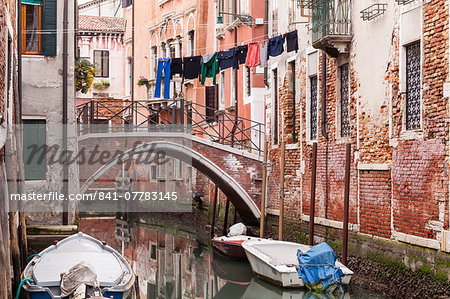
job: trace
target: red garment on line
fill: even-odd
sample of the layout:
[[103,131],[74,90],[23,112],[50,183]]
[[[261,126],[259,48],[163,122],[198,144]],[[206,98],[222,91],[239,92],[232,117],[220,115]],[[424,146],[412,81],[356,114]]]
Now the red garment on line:
[[248,50],[245,65],[248,67],[254,67],[260,65],[260,51],[259,44],[257,43],[252,43],[248,45]]

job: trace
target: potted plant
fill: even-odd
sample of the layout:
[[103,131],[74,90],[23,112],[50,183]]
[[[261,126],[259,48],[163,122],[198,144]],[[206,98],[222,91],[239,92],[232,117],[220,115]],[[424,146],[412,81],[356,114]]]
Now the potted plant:
[[142,86],[147,85],[149,84],[149,80],[143,76],[140,76],[140,77],[137,83],[138,86]]
[[75,73],[76,85],[76,89],[77,93],[79,91],[85,94],[88,93],[92,86],[94,80],[95,66],[87,60],[85,59],[75,60]]
[[107,80],[102,80],[101,82],[105,88],[109,87],[110,86],[110,82]]

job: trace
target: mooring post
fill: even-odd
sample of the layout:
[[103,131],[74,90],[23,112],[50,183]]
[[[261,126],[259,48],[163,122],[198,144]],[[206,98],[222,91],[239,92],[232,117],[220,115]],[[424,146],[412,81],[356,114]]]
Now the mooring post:
[[315,211],[315,201],[316,185],[316,181],[317,149],[317,143],[313,143],[312,152],[312,160],[311,181],[311,188],[310,209],[309,234],[309,245],[312,246],[314,245],[314,233]]
[[227,234],[228,218],[229,207],[230,203],[228,197],[226,201],[225,214],[223,230],[223,235],[225,236]]
[[285,176],[285,141],[283,140],[281,144],[281,154],[280,175],[280,192],[279,221],[279,240],[283,240],[283,236],[284,214],[284,202],[285,192],[284,188]]
[[261,207],[260,212],[261,210],[260,223],[260,238],[264,238],[265,219],[265,215],[266,195],[267,173],[267,166],[268,146],[268,141],[265,141],[264,146],[264,158],[263,162],[262,183],[262,192],[261,203]]
[[214,236],[215,229],[215,219],[216,211],[218,196],[218,187],[219,186],[215,185],[215,190],[213,206],[212,213],[211,231],[211,238],[215,237]]
[[348,231],[349,209],[349,200],[350,178],[350,173],[351,151],[351,145],[349,142],[346,146],[346,151],[345,178],[344,201],[344,209],[343,230],[343,234],[342,257],[342,263],[347,266],[347,260],[348,238]]

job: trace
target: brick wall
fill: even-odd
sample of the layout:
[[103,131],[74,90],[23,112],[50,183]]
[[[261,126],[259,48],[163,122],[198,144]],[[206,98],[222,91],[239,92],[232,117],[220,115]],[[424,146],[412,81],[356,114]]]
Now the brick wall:
[[[400,71],[401,49],[400,38],[401,28],[400,15],[403,10],[400,6],[382,18],[393,18],[390,42],[389,54],[384,78],[374,77],[369,80],[382,80],[378,94],[385,94],[384,98],[378,99],[376,110],[362,96],[362,86],[370,85],[367,77],[359,76],[357,64],[360,49],[357,43],[350,44],[350,54],[342,54],[337,59],[327,55],[326,84],[326,125],[328,133],[328,141],[321,133],[321,104],[322,64],[319,58],[318,85],[318,141],[316,199],[316,217],[342,221],[343,215],[345,146],[349,141],[352,145],[350,193],[350,223],[357,224],[360,232],[387,238],[396,237],[393,233],[400,232],[415,236],[439,240],[441,229],[449,229],[449,181],[448,174],[449,134],[448,100],[443,97],[443,83],[448,81],[449,66],[449,32],[448,27],[449,13],[444,2],[435,0],[423,3],[422,62],[422,128],[416,132],[405,132],[406,93],[400,89]],[[311,185],[312,145],[308,138],[307,95],[307,50],[300,51],[296,58],[298,98],[296,117],[300,128],[298,144],[292,149],[286,150],[286,218],[293,219],[309,214]],[[350,65],[350,136],[346,138],[339,137],[339,85],[338,66],[346,62]],[[291,144],[293,113],[290,109],[292,95],[288,91],[287,79],[279,74],[279,132],[287,142]],[[278,210],[280,183],[280,149],[272,144],[270,151],[268,203],[270,209]],[[267,128],[272,128],[272,117],[268,116]],[[271,100],[267,108],[273,108]]]

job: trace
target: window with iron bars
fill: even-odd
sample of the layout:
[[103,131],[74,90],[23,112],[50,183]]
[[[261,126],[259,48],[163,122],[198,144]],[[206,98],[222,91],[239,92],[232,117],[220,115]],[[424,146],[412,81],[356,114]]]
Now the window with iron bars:
[[421,97],[421,55],[420,53],[421,49],[420,42],[418,41],[413,43],[406,46],[406,126],[407,130],[411,130],[420,128],[421,112],[421,105],[420,101]]
[[316,140],[317,138],[317,130],[318,132],[317,123],[317,85],[318,81],[317,79],[317,75],[316,75],[309,77],[310,83],[310,139],[312,140]]
[[350,130],[349,107],[349,64],[345,64],[340,67],[340,97],[341,119],[341,136],[346,137],[350,136]]

